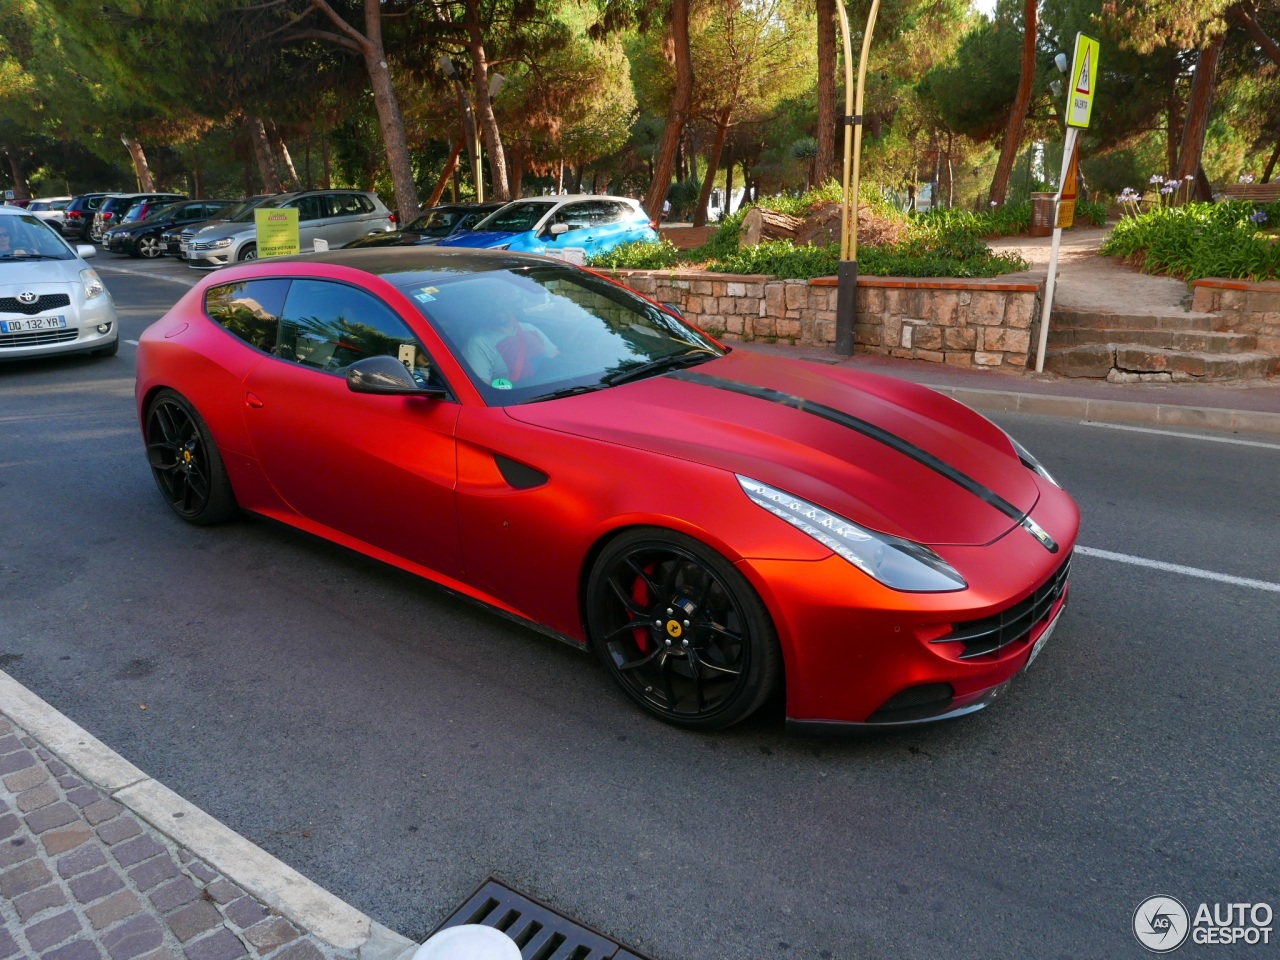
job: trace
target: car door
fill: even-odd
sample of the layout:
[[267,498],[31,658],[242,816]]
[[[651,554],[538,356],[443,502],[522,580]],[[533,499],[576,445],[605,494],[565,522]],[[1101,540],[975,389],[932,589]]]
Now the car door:
[[273,359],[259,364],[245,380],[245,420],[255,454],[270,485],[291,508],[312,523],[447,576],[458,577],[461,571],[455,500],[457,465],[455,430],[460,407],[451,399],[359,394],[348,390],[344,372],[350,362],[380,353],[395,356],[430,376],[431,368],[423,347],[404,320],[379,299],[352,285],[314,278],[294,278],[284,304]]
[[606,253],[617,246],[630,240],[627,216],[631,211],[621,202],[610,200],[597,200],[592,211],[594,249],[591,253]]
[[[594,251],[594,235],[592,227],[592,220],[595,201],[587,201],[567,203],[556,211],[544,229],[544,235],[548,251],[562,250],[568,248],[579,248],[585,251],[585,256],[590,257]],[[551,225],[556,223],[568,225],[568,231],[557,236],[553,236],[548,233]]]
[[[296,207],[299,212],[299,248],[302,253],[311,252],[314,247],[314,242],[317,237],[327,239],[328,235],[325,230],[328,214],[325,196],[320,194],[311,194],[298,197],[288,205]],[[338,246],[331,242],[330,246]]]

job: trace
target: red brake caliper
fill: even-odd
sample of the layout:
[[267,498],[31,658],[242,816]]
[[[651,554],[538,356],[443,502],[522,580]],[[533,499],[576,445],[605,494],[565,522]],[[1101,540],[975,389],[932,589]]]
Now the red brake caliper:
[[[640,607],[647,608],[652,604],[653,600],[644,577],[637,577],[633,584],[631,592],[633,601]],[[642,654],[647,654],[650,648],[649,631],[647,620],[643,626],[638,626],[633,629],[633,637],[636,645]],[[643,569],[646,576],[651,575],[655,566],[651,564]]]

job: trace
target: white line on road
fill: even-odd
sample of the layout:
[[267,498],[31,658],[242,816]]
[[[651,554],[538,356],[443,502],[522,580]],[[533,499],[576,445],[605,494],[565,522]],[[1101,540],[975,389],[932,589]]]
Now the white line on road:
[[1074,551],[1079,554],[1205,579],[1272,592],[1280,593],[1280,583],[1245,578],[1139,557],[1083,546],[1077,546]]
[[1118,430],[1208,441],[1265,448],[1266,449],[1280,450],[1280,445],[1239,439],[1140,427],[1086,420],[1080,421],[1082,425]]
[[95,265],[95,270],[103,271],[175,283],[189,288],[194,286],[198,279],[193,280],[183,279],[162,274],[116,266]]
[[127,339],[123,342],[136,346],[138,346],[139,342],[133,339]]

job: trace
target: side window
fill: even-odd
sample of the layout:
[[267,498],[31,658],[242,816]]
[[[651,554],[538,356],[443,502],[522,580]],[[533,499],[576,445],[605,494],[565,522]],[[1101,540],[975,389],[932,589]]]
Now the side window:
[[207,315],[244,341],[266,353],[276,353],[279,321],[290,283],[288,279],[259,279],[211,287],[206,291],[205,308]]
[[283,311],[279,355],[316,369],[340,374],[347,365],[370,356],[385,355],[401,360],[424,385],[432,376],[432,364],[407,324],[387,306],[364,291],[340,283],[310,279],[296,279],[292,283]]
[[331,212],[330,216],[343,217],[357,215],[363,213],[364,209],[360,202],[363,198],[355,194],[334,194],[329,196],[329,205]]
[[591,225],[591,209],[595,204],[590,201],[567,204],[556,212],[551,222],[568,224],[570,231],[585,228]]
[[299,211],[299,222],[315,221],[327,215],[324,202],[324,197],[320,195],[310,195],[297,198],[292,205],[297,207]]
[[624,218],[624,208],[622,204],[612,201],[603,200],[595,202],[592,214],[592,226],[611,224],[621,222]]

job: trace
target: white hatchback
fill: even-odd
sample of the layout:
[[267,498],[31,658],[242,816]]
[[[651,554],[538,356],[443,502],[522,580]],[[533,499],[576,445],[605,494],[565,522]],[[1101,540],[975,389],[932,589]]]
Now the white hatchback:
[[67,353],[89,352],[96,356],[113,356],[119,349],[119,326],[114,303],[97,273],[83,259],[97,254],[91,245],[70,246],[57,232],[42,220],[20,208],[0,207],[0,361]]

